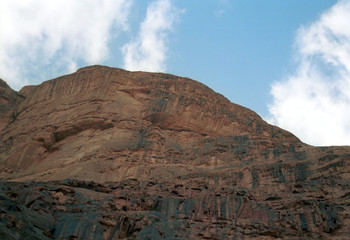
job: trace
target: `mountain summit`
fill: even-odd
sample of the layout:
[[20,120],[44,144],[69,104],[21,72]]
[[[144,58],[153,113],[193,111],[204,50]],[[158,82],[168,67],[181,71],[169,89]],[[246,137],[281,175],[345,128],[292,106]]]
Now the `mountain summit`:
[[0,80],[0,149],[1,208],[0,235],[7,239],[16,239],[26,236],[41,239],[135,239],[237,239],[322,238],[343,239],[350,235],[350,189],[350,147],[315,147],[304,144],[291,133],[266,123],[253,111],[233,103],[199,82],[190,79],[162,73],[133,72],[101,66],[90,66],[79,70],[75,73],[47,81],[37,86],[28,86],[15,93],[4,81]]

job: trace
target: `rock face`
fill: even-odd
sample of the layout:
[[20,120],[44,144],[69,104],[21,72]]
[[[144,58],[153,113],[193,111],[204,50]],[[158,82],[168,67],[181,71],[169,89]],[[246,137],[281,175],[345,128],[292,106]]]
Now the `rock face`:
[[15,120],[16,110],[15,112],[16,106],[16,105],[24,99],[24,96],[21,94],[16,92],[9,87],[6,82],[1,79],[0,80],[0,131],[9,123],[13,122]]
[[0,146],[0,239],[121,239],[282,239],[346,239],[350,234],[350,147],[312,147],[301,142],[291,133],[266,123],[254,112],[231,102],[202,84],[189,79],[161,73],[132,72],[100,66],[92,66],[78,70],[76,73],[45,82],[38,86],[25,87],[18,93],[10,89],[4,81],[0,82],[1,115]]

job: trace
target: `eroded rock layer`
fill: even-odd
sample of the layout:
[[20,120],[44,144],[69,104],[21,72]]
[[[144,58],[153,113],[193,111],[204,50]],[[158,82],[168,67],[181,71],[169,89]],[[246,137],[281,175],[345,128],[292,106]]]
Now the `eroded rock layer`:
[[79,69],[76,73],[45,82],[38,86],[25,87],[18,93],[1,83],[0,95],[2,114],[2,127],[0,139],[1,216],[0,236],[16,239],[29,235],[44,239],[117,239],[121,238],[158,239],[277,239],[281,238],[296,239],[315,238],[346,239],[350,234],[350,170],[350,147],[312,147],[301,142],[291,133],[267,124],[254,112],[231,102],[202,84],[189,79],[161,73],[132,72],[100,66]]

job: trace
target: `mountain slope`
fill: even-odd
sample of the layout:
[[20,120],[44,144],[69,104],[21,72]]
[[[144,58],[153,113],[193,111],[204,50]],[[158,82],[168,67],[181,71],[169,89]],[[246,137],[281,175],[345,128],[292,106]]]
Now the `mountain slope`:
[[[109,239],[125,237],[136,238],[184,238],[213,239],[256,237],[276,238],[287,237],[320,239],[324,237],[341,238],[349,235],[350,178],[349,173],[350,147],[312,147],[301,142],[291,133],[266,123],[255,113],[248,109],[232,103],[222,96],[200,83],[189,79],[161,73],[129,72],[124,70],[100,66],[91,66],[79,70],[75,73],[45,82],[37,86],[26,87],[17,93],[5,86],[6,91],[0,92],[2,98],[15,100],[1,102],[4,126],[0,132],[0,177],[3,182],[3,210],[15,203],[20,211],[5,211],[8,220],[10,215],[19,223],[5,234],[14,236],[23,234],[28,231],[51,237],[66,239],[72,236],[83,239]],[[52,224],[45,228],[33,226],[22,211],[30,211],[32,215],[44,208],[47,215],[41,215],[44,222],[50,217]],[[66,219],[71,225],[63,226],[58,219]],[[82,205],[89,203],[93,203],[88,209]],[[73,211],[84,212],[82,216]],[[37,201],[45,203],[43,208]],[[27,187],[22,191],[24,182]],[[87,236],[86,229],[92,234]]]

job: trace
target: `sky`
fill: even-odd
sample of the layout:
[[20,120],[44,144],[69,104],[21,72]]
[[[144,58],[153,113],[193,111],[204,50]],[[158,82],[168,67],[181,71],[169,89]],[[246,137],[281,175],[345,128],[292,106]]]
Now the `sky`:
[[0,76],[15,90],[21,89],[24,85],[35,84],[66,74],[74,72],[79,68],[89,65],[98,64],[135,71],[165,72],[194,79],[203,83],[235,103],[250,108],[270,123],[290,131],[306,143],[319,146],[330,145],[350,145],[350,0],[310,0],[306,1],[286,0],[281,1],[271,0],[99,0],[0,0]]

